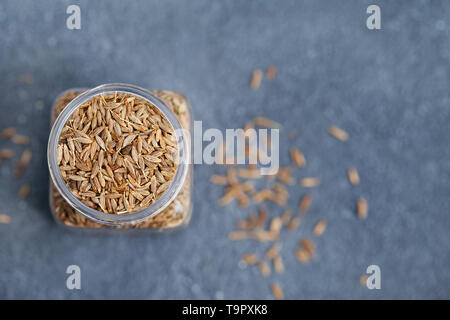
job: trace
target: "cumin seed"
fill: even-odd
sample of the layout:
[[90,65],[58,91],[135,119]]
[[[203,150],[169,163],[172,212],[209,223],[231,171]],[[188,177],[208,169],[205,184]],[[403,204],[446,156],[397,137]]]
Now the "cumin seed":
[[342,129],[339,128],[335,126],[330,126],[328,129],[328,133],[335,138],[343,142],[347,141],[349,137],[348,133]]
[[306,163],[306,162],[305,158],[302,152],[297,148],[293,147],[292,149],[291,147],[291,158],[292,162],[298,166],[300,168],[301,168],[305,167]]
[[323,219],[322,219],[317,222],[318,223],[314,226],[313,231],[314,235],[318,237],[322,235],[324,232],[326,228],[326,221]]
[[247,253],[243,255],[241,259],[243,261],[247,264],[250,265],[256,264],[259,260],[257,255],[255,254]]
[[312,201],[312,195],[310,194],[305,194],[302,198],[299,205],[299,214],[302,216],[306,213],[310,206]]
[[358,218],[363,219],[367,218],[368,214],[368,206],[367,201],[363,198],[359,198],[357,202],[357,214]]
[[30,138],[24,135],[14,134],[11,139],[13,143],[21,145],[28,145],[30,142]]
[[30,188],[29,184],[23,184],[20,188],[18,194],[18,195],[20,199],[25,199],[29,193],[30,192]]
[[12,221],[11,220],[10,216],[9,216],[5,214],[0,214],[0,223],[3,224],[8,224]]
[[281,287],[277,282],[273,282],[271,285],[271,287],[272,293],[275,299],[280,300],[284,299],[284,294]]
[[276,66],[272,65],[268,67],[266,74],[267,79],[270,80],[270,81],[275,79],[277,72]]
[[306,178],[302,178],[300,181],[300,185],[303,187],[307,188],[311,188],[316,187],[320,185],[320,180],[321,179],[312,177],[308,177]]
[[16,129],[14,127],[10,127],[5,129],[1,131],[1,137],[4,139],[8,139],[12,137],[16,133]]
[[359,185],[360,181],[360,178],[357,169],[354,167],[350,167],[348,170],[348,178],[351,184],[354,185]]
[[250,81],[250,85],[251,89],[256,90],[259,88],[263,77],[263,73],[261,69],[257,69],[253,71],[252,76]]
[[271,272],[271,270],[270,266],[267,262],[263,261],[262,261],[258,263],[258,267],[261,273],[264,277],[266,277],[270,276]]

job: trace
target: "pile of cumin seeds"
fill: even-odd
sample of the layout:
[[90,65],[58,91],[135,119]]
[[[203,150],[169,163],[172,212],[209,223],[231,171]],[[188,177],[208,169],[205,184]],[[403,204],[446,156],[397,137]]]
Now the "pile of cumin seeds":
[[[296,259],[303,265],[317,259],[317,244],[313,241],[319,241],[319,237],[326,233],[327,221],[319,217],[314,217],[315,221],[310,232],[300,227],[303,220],[309,216],[305,215],[313,203],[313,195],[323,182],[317,177],[304,176],[299,179],[295,177],[297,172],[301,172],[307,165],[306,157],[298,147],[292,146],[289,151],[290,165],[280,167],[277,174],[264,177],[258,174],[259,170],[256,165],[248,165],[244,168],[235,164],[227,163],[225,174],[214,174],[211,178],[211,183],[224,186],[225,194],[219,201],[219,205],[228,205],[236,201],[241,209],[259,207],[258,213],[251,212],[246,218],[237,221],[235,230],[229,233],[229,239],[234,241],[251,240],[256,240],[266,249],[266,254],[260,255],[261,249],[255,248],[254,252],[248,251],[241,257],[241,263],[256,266],[263,277],[268,278],[284,273],[285,269],[280,248],[285,230],[291,233],[300,231],[301,237],[298,245],[293,252]],[[280,124],[266,117],[258,117],[245,123],[244,131],[255,126],[281,128]],[[330,126],[329,131],[330,135],[342,142],[346,142],[349,138],[348,133],[335,126]],[[350,166],[347,177],[351,185],[356,186],[361,182],[356,167]],[[367,201],[360,197],[357,203],[357,216],[364,219],[367,215]],[[280,283],[273,278],[271,288],[274,298],[281,300],[284,296]],[[287,199],[294,195],[299,198],[297,212],[287,207]],[[262,151],[249,149],[245,151],[247,156],[252,152],[258,154]],[[288,135],[288,139],[295,134],[291,130]],[[299,194],[299,185],[304,192],[303,194]],[[310,233],[309,237],[302,236],[305,232]],[[276,208],[268,211],[267,207]],[[270,247],[266,247],[265,243],[269,243]],[[280,164],[284,163],[282,157]],[[226,146],[222,146],[225,151]],[[316,240],[312,240],[314,236]]]
[[57,162],[61,175],[70,191],[85,204],[95,209],[106,213],[119,214],[134,212],[147,207],[159,198],[169,187],[174,177],[177,167],[178,146],[172,126],[156,107],[142,98],[130,94],[117,93],[97,96],[80,106],[72,115],[63,128],[59,138],[57,149]]
[[[176,198],[159,214],[144,221],[131,225],[116,227],[113,228],[150,228],[159,229],[172,228],[187,224],[190,220],[192,203],[191,200],[191,185],[192,173],[190,168],[186,180]],[[51,184],[51,204],[52,210],[57,221],[65,225],[73,227],[94,228],[104,228],[107,226],[91,221],[75,211],[62,197],[56,189],[52,182]],[[187,101],[185,97],[179,94],[165,90],[159,91],[151,91],[154,95],[164,101],[169,108],[175,113],[184,129],[190,130],[190,115]],[[67,91],[54,104],[52,115],[53,122],[66,105],[84,91]],[[146,178],[151,180],[151,176]]]

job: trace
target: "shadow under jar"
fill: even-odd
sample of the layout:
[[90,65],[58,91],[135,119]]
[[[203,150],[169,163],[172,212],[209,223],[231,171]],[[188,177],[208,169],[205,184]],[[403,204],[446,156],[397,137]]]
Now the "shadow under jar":
[[50,206],[52,214],[58,223],[68,227],[96,229],[101,228],[144,228],[162,231],[185,226],[189,223],[192,212],[192,169],[190,135],[192,127],[192,119],[189,103],[183,95],[169,91],[151,91],[127,84],[107,84],[91,89],[71,89],[62,93],[54,102],[51,115],[52,126],[48,146],[48,163],[51,177],[50,186]]

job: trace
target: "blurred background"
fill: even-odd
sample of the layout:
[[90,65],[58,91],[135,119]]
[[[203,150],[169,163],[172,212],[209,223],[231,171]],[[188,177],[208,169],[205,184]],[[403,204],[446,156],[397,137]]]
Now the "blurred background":
[[[11,216],[11,224],[0,224],[0,298],[105,299],[272,299],[270,283],[279,282],[287,299],[371,299],[450,298],[450,214],[449,109],[450,5],[449,1],[300,1],[176,0],[154,1],[55,1],[9,0],[0,2],[0,129],[13,126],[21,133],[31,137],[32,159],[22,178],[13,180],[14,161],[4,160],[0,167],[0,213]],[[242,210],[234,203],[222,208],[217,203],[224,189],[210,184],[211,174],[224,172],[222,167],[195,165],[193,217],[190,226],[180,232],[168,234],[88,234],[61,229],[53,222],[48,205],[48,173],[46,155],[51,103],[61,91],[76,87],[91,87],[110,82],[123,82],[154,89],[168,89],[184,93],[191,101],[195,120],[202,120],[204,128],[238,128],[256,116],[266,116],[282,124],[280,136],[281,166],[289,165],[289,148],[296,145],[305,153],[309,165],[295,172],[296,177],[319,176],[323,184],[312,190],[314,201],[298,231],[283,234],[284,273],[263,277],[258,269],[239,262],[242,254],[249,252],[263,253],[269,246],[252,241],[230,241],[228,236],[239,219],[246,218],[257,206]],[[312,227],[321,217],[328,222],[326,232],[316,239],[316,258],[308,264],[300,264],[293,253],[300,237],[312,237]],[[369,290],[358,281],[372,263],[381,267],[381,290]],[[263,80],[258,90],[250,90],[249,83],[252,72],[258,68],[265,70],[271,64],[279,71],[273,81]],[[82,290],[66,289],[66,267],[72,263],[81,267]],[[66,9],[71,3],[81,7],[81,30],[68,30]],[[368,30],[366,9],[371,3],[381,7],[381,30]],[[326,134],[329,125],[339,126],[349,132],[350,140],[343,144]],[[369,217],[360,221],[355,214],[355,201],[361,195],[369,202]],[[358,168],[362,183],[357,187],[349,186],[345,171],[352,165]],[[295,211],[303,191],[299,185],[292,190],[288,206]],[[27,198],[21,201],[16,194],[23,183],[30,183],[31,191]],[[19,154],[23,148],[1,139],[1,148],[13,148]],[[282,208],[268,204],[269,215],[281,214]]]

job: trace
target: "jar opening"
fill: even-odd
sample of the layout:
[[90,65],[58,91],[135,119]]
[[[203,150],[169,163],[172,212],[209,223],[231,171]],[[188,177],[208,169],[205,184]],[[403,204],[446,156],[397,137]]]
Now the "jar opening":
[[[166,208],[174,199],[180,191],[186,178],[188,171],[188,161],[190,158],[190,151],[189,142],[179,121],[172,110],[161,100],[147,90],[132,85],[124,84],[105,84],[87,91],[83,93],[70,102],[61,112],[58,116],[53,125],[50,133],[47,153],[49,170],[51,178],[56,188],[61,195],[77,212],[94,221],[102,224],[116,226],[138,223],[154,216]],[[123,214],[113,214],[101,212],[90,207],[85,204],[73,194],[67,186],[61,175],[57,161],[57,148],[60,135],[66,123],[79,106],[97,96],[102,95],[114,94],[115,93],[131,94],[147,101],[157,109],[163,115],[173,128],[178,146],[178,163],[173,180],[168,188],[160,197],[147,207],[135,212]]]

